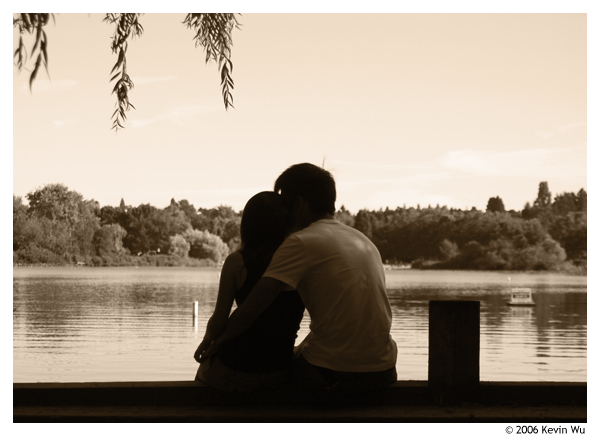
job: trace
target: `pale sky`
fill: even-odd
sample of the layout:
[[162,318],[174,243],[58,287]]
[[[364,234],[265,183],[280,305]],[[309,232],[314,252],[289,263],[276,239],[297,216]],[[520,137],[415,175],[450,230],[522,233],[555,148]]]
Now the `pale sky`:
[[116,133],[110,129],[115,100],[111,95],[110,72],[116,60],[110,49],[111,26],[102,22],[103,15],[60,13],[47,27],[50,78],[43,69],[29,92],[27,72],[13,68],[13,194],[21,196],[48,183],[61,183],[102,205],[117,206],[122,198],[133,207],[145,202],[163,208],[173,198],[208,208],[224,204],[240,211],[250,197],[261,190],[271,190],[278,175],[290,165],[302,162],[323,164],[337,179],[337,205],[351,210],[444,205],[462,209],[474,207],[485,210],[489,197],[501,196],[507,209],[521,210],[526,201],[534,202],[540,181],[547,181],[553,195],[587,189],[587,29],[586,14],[270,14],[244,13],[239,19],[242,28],[233,32],[234,109],[224,111],[217,65],[205,65],[203,51],[192,42],[193,32],[181,24],[186,14],[147,14],[140,17],[145,34],[129,43],[127,68],[135,86],[129,97],[136,110],[129,111],[125,129]]

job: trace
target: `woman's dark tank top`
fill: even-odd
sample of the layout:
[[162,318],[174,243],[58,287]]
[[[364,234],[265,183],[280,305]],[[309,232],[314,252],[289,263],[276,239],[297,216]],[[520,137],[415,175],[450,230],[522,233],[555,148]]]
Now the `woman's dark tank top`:
[[[294,344],[304,312],[304,305],[296,291],[285,291],[280,293],[247,331],[221,345],[217,352],[219,359],[227,366],[235,371],[257,373],[274,372],[286,369],[292,361]],[[238,306],[242,304],[254,286],[262,276],[270,262],[249,259],[242,253],[247,274],[245,282],[235,293],[235,299]]]

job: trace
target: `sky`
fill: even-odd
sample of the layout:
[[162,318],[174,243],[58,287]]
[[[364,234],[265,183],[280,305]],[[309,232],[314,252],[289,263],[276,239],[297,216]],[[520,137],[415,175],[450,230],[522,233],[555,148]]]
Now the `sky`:
[[244,13],[239,17],[240,29],[233,32],[234,109],[224,110],[217,65],[205,64],[202,49],[194,47],[193,32],[182,25],[184,13],[147,13],[140,18],[145,33],[129,43],[127,69],[135,85],[129,96],[133,106],[123,130],[110,130],[115,101],[108,78],[116,59],[110,49],[111,27],[102,21],[103,14],[59,13],[47,27],[49,72],[41,70],[30,91],[28,72],[13,67],[12,194],[22,196],[49,183],[60,183],[103,205],[117,206],[122,198],[128,206],[149,203],[162,209],[174,198],[205,208],[227,205],[239,211],[254,193],[272,189],[276,177],[293,163],[310,162],[331,171],[337,183],[337,205],[355,213],[362,209],[439,206],[485,210],[489,197],[500,196],[507,209],[521,210],[526,202],[534,203],[540,181],[546,181],[553,195],[587,189],[587,46],[588,18],[584,13],[483,14],[413,13],[356,14]]

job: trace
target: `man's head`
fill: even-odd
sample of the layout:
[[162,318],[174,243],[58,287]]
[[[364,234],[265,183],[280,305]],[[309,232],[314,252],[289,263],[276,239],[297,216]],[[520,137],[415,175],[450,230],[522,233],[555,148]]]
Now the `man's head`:
[[285,170],[277,179],[274,186],[274,191],[280,193],[293,212],[299,208],[303,209],[301,223],[303,225],[307,225],[314,221],[335,213],[335,207],[336,193],[335,182],[331,173],[321,168],[309,163],[300,163],[292,166]]

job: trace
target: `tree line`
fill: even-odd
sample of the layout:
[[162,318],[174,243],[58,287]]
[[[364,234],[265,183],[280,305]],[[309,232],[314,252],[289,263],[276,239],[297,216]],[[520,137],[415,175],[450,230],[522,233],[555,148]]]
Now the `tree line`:
[[379,250],[385,263],[396,264],[408,264],[414,267],[425,268],[492,270],[522,270],[585,271],[587,267],[587,192],[583,189],[575,193],[563,193],[556,196],[553,201],[547,182],[540,182],[538,195],[532,204],[526,203],[522,211],[506,211],[501,197],[493,197],[488,200],[486,211],[450,209],[444,206],[388,209],[376,211],[361,210],[354,216],[342,210],[338,213],[346,223],[361,231],[373,241]]
[[[466,210],[435,206],[372,210],[363,209],[353,214],[342,206],[336,213],[336,219],[361,231],[375,243],[385,264],[429,268],[495,270],[540,270],[574,272],[585,272],[587,268],[587,193],[583,188],[576,193],[565,192],[552,198],[547,182],[540,182],[537,196],[532,203],[526,203],[521,211],[506,211],[501,197],[490,197],[485,211],[474,209]],[[133,207],[121,200],[120,206],[101,206],[95,200],[85,200],[82,195],[61,184],[49,184],[26,195],[29,204],[24,204],[23,199],[13,195],[13,264],[20,264],[153,265],[183,265],[196,266],[217,264],[240,245],[239,228],[242,214],[224,205],[211,209],[196,208],[186,200],[172,200],[166,208],[160,209],[146,203]]]
[[126,204],[122,198],[119,207],[107,206],[101,207],[95,200],[85,200],[82,195],[61,184],[49,184],[26,195],[28,205],[24,204],[23,199],[13,195],[13,264],[49,264],[58,265],[82,263],[88,265],[161,265],[169,266],[182,265],[216,265],[233,250],[237,249],[240,243],[239,228],[242,215],[226,205],[210,209],[197,209],[186,200],[177,201],[173,199],[167,208],[160,209],[146,203],[135,207]]

